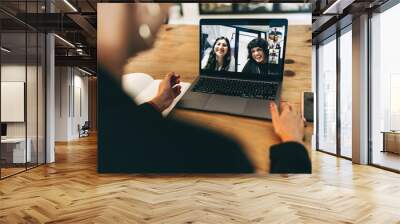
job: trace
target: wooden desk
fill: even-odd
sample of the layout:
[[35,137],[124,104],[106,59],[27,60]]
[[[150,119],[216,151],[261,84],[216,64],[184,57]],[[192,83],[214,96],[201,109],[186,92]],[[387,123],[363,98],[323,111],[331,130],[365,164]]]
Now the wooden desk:
[[[181,75],[181,80],[187,82],[191,82],[198,76],[199,66],[199,30],[198,26],[188,25],[165,25],[161,29],[154,47],[147,51],[141,53],[127,62],[124,73],[141,72],[151,75],[157,79],[162,79],[166,73],[173,71]],[[202,112],[178,109],[174,111],[174,116],[218,130],[225,134],[236,138],[243,146],[259,172],[268,172],[269,164],[269,146],[278,143],[279,140],[274,133],[271,122],[267,121],[236,116],[206,112]],[[300,111],[301,93],[304,91],[311,91],[311,26],[289,26],[288,31],[285,72],[281,100],[293,103]],[[311,136],[312,132],[312,124],[308,124],[306,130],[305,146],[310,149]]]

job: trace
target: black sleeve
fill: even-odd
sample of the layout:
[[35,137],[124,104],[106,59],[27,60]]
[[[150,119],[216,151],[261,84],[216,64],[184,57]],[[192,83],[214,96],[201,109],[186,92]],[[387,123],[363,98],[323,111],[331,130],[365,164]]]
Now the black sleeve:
[[306,149],[303,145],[296,142],[285,142],[287,143],[278,144],[271,147],[270,152],[270,173],[308,173],[308,174],[312,172],[311,162],[308,153]]
[[153,106],[149,103],[144,103],[140,105],[139,104],[138,108],[140,112],[144,114],[145,113],[150,115],[151,116],[155,116],[161,118],[162,118],[162,114]]
[[98,81],[98,96],[99,100],[98,107],[98,172],[103,173],[248,173],[253,172],[254,168],[239,144],[230,138],[209,129],[172,118],[165,118],[151,105],[147,103],[137,106],[130,97],[123,92],[120,87],[110,76],[100,69]]
[[251,73],[252,71],[251,70],[250,61],[248,60],[245,65],[242,71],[244,73]]
[[167,169],[163,168],[160,170],[164,170],[170,169],[175,166],[181,168],[172,168],[177,172],[214,173],[250,173],[255,170],[240,146],[233,140],[209,129],[191,124],[177,119],[164,119],[159,111],[157,111],[150,103],[144,103],[139,106],[140,110],[150,116],[161,118],[157,125],[160,130],[165,129],[158,134],[159,141],[163,142],[160,147],[167,149],[181,149],[178,151],[170,151],[167,155],[160,157],[162,159],[157,162],[160,165],[164,164]]

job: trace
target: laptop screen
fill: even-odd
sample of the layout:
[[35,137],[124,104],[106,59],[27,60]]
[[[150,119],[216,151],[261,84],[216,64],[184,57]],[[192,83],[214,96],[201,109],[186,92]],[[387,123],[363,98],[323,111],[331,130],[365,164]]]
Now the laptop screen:
[[275,77],[281,79],[283,74],[287,31],[287,20],[277,19],[231,19],[203,19],[200,24],[200,74],[208,74],[214,76],[233,76],[237,78],[260,79]]

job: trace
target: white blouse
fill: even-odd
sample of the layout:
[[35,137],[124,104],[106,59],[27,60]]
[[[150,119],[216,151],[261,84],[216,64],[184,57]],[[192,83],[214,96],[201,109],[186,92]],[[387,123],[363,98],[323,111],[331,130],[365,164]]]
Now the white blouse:
[[[201,61],[201,67],[203,70],[206,66],[209,58],[209,53],[210,55],[211,48],[207,48],[204,53],[204,56],[202,60]],[[234,72],[235,70],[235,59],[232,55],[231,58],[229,66],[227,71],[229,71]],[[222,67],[223,66],[220,66],[215,70],[220,71],[221,71]]]

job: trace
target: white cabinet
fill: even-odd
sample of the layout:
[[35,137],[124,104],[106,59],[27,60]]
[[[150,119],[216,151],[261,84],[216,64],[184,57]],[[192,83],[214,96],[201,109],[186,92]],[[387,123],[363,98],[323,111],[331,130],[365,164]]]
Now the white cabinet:
[[6,139],[2,139],[1,141],[2,147],[7,147],[7,148],[11,147],[12,151],[12,163],[20,163],[31,162],[32,158],[31,147],[32,149],[32,142],[30,138],[27,139],[27,146],[25,151],[25,138],[8,138]]

